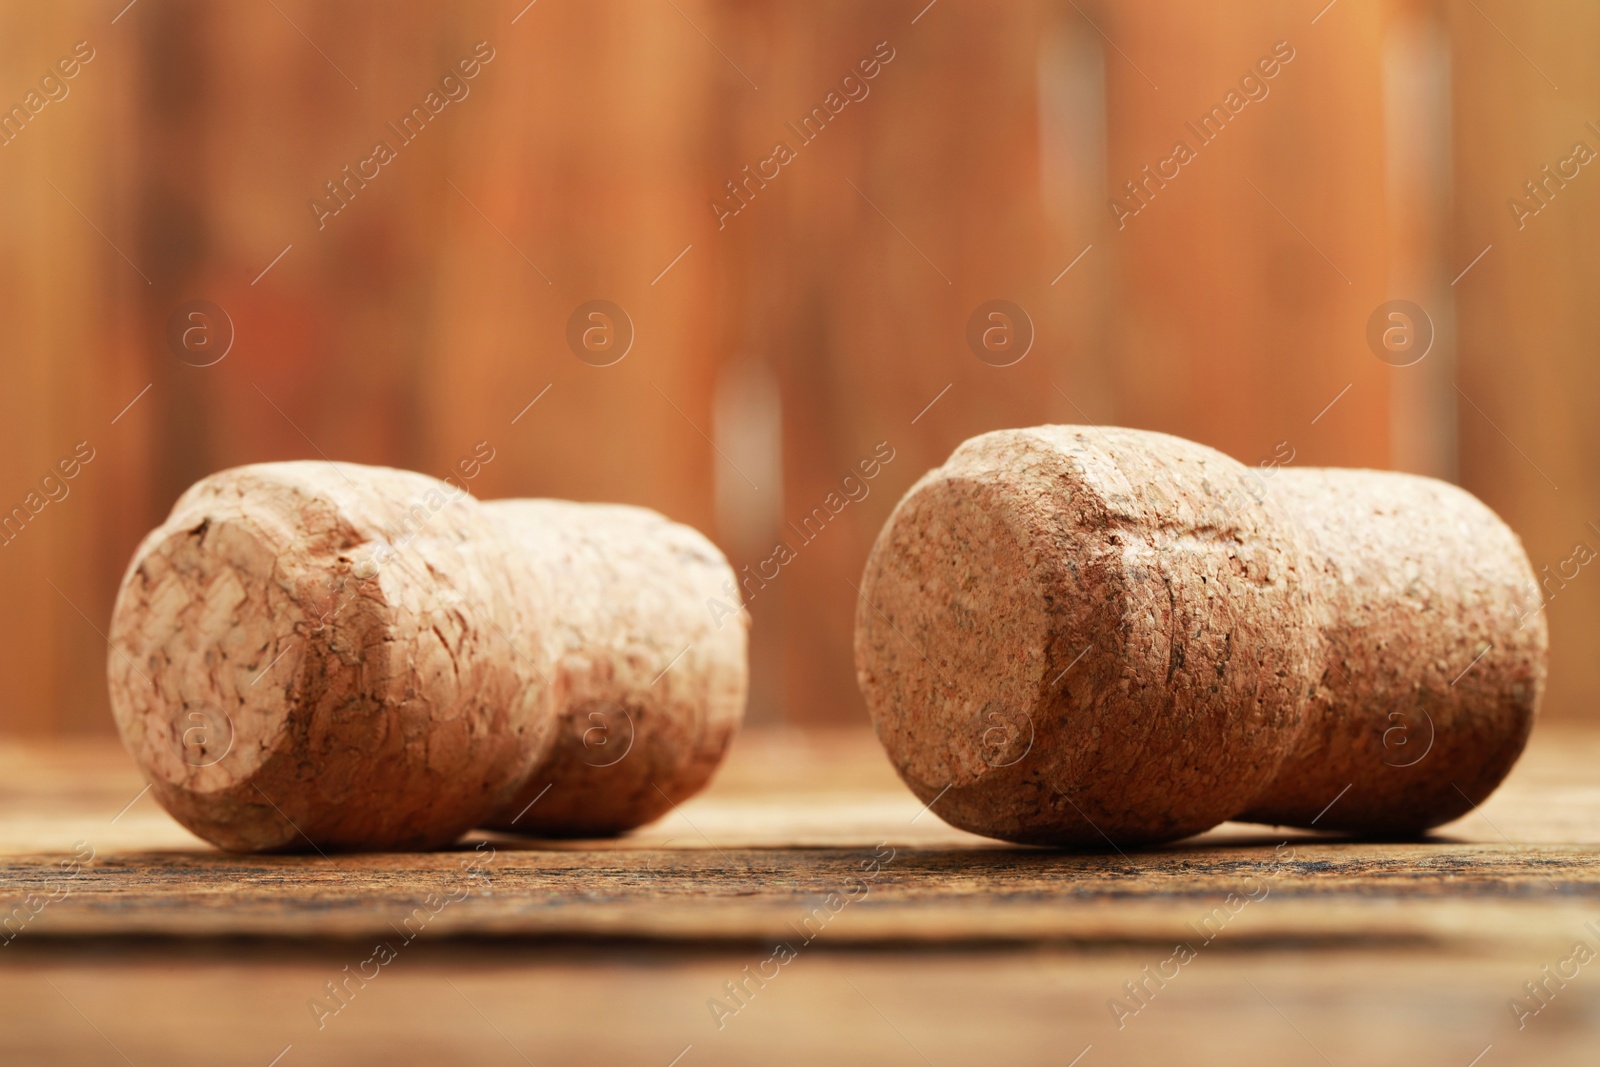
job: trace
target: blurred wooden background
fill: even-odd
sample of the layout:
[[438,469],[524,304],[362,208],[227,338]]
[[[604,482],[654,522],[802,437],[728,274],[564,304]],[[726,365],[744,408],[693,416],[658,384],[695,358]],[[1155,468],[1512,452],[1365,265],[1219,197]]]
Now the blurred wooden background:
[[[898,495],[967,436],[1003,426],[1092,420],[1195,437],[1252,464],[1292,450],[1293,462],[1402,468],[1455,479],[1499,510],[1550,574],[1551,715],[1591,716],[1600,690],[1600,577],[1571,562],[1578,544],[1600,549],[1596,229],[1600,176],[1546,182],[1539,214],[1519,220],[1507,203],[1583,143],[1600,151],[1600,72],[1585,53],[1600,31],[1600,8],[1590,3],[1102,0],[775,2],[651,0],[347,4],[100,0],[0,6],[0,104],[23,108],[0,143],[0,502],[7,515],[82,441],[95,457],[0,549],[0,731],[60,734],[111,729],[103,691],[104,630],[116,584],[134,546],[186,484],[240,462],[323,456],[445,473],[486,439],[496,454],[471,487],[481,496],[544,495],[645,504],[705,530],[751,573],[785,540],[796,556],[753,595],[753,721],[860,722],[850,651],[853,587],[868,546]],[[481,41],[494,58],[321,229],[309,203],[358,162]],[[1407,368],[1379,361],[1365,339],[1374,308],[1399,297],[1424,306],[1437,334],[1427,357]],[[974,308],[996,298],[1025,308],[1036,337],[1025,359],[1001,368],[977,359],[964,338]],[[621,363],[593,367],[567,349],[568,316],[594,298],[625,308],[636,338]],[[195,368],[171,351],[168,320],[195,299],[222,306],[236,334],[225,360]],[[1283,41],[1293,55],[1209,144],[1189,131]],[[808,544],[793,530],[883,441],[894,457]],[[1182,139],[1197,153],[1120,228],[1109,203]],[[789,128],[845,90],[856,96],[807,144]],[[71,79],[39,85],[81,41],[94,52]],[[770,181],[746,180],[782,140],[795,152]],[[873,56],[891,55],[869,82],[840,84]]]

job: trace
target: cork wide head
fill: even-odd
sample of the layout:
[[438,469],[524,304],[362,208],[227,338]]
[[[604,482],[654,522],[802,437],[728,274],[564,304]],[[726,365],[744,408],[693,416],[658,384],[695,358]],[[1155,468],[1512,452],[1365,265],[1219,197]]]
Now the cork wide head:
[[955,826],[1016,842],[1096,847],[1173,839],[1206,829],[1248,807],[1296,746],[1323,656],[1301,534],[1271,498],[1239,492],[1249,476],[1240,463],[1211,449],[1165,435],[1124,429],[1051,426],[984,434],[961,445],[946,464],[924,476],[897,506],[868,557],[856,611],[856,673],[879,739],[910,789]]
[[509,546],[482,536],[481,505],[463,492],[427,476],[380,468],[293,461],[218,472],[182,495],[168,520],[145,539],[130,564],[114,608],[108,669],[111,702],[120,734],[165,808],[190,830],[225,849],[250,850],[361,847],[425,847],[447,843],[501,807],[553,741],[537,620],[519,614],[518,606],[541,603],[537,580],[508,562]]

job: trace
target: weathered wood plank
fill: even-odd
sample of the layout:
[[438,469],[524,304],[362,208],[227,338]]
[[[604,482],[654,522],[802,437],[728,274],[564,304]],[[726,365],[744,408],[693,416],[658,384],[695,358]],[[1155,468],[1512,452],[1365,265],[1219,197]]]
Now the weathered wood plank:
[[863,849],[664,849],[557,851],[514,849],[501,840],[481,851],[366,857],[248,857],[138,853],[99,858],[74,876],[58,869],[55,857],[20,857],[0,866],[10,902],[48,901],[19,928],[19,937],[138,935],[382,938],[398,943],[419,936],[514,935],[804,943],[818,936],[848,942],[1117,941],[1204,943],[1222,934],[1253,939],[1404,937],[1471,943],[1552,934],[1600,913],[1600,857],[1593,849],[1556,846],[1293,844],[1287,862],[1275,862],[1272,841],[1256,848],[1189,847],[1136,856],[1082,856],[1006,848],[902,848]]
[[[1318,838],[1234,825],[1158,851],[1084,856],[999,845],[945,827],[901,787],[869,736],[744,734],[714,788],[662,822],[621,841],[533,843],[498,838],[432,854],[238,857],[214,852],[180,830],[145,796],[126,756],[106,745],[0,746],[0,915],[21,899],[53,897],[0,950],[0,1062],[66,1064],[335,1064],[383,1059],[396,1063],[813,1063],[848,1047],[857,1061],[940,1064],[1012,1062],[1272,1065],[1277,1063],[1592,1063],[1600,987],[1574,958],[1575,945],[1600,946],[1600,789],[1591,775],[1600,735],[1542,728],[1511,781],[1480,810],[1428,841],[1384,844]],[[75,877],[59,866],[77,840],[96,853]]]
[[[19,1064],[94,1065],[123,1064],[207,1067],[220,1063],[306,1067],[358,1063],[487,1065],[605,1063],[649,1065],[864,1063],[945,1067],[1021,1063],[1097,1065],[1445,1065],[1492,1064],[1592,1064],[1600,986],[1587,967],[1519,1030],[1508,1004],[1570,949],[1570,939],[1492,956],[1420,950],[1403,942],[1329,950],[1302,943],[1278,952],[1209,948],[1158,985],[1135,1014],[1114,1015],[1111,1003],[1132,1004],[1126,987],[1169,958],[1170,949],[1135,946],[974,949],[953,953],[806,950],[759,985],[748,979],[770,955],[770,949],[685,951],[682,947],[419,943],[334,1002],[326,989],[371,956],[372,946],[348,942],[249,947],[236,942],[114,951],[15,949],[0,970],[0,1061]],[[727,982],[748,982],[740,1002],[729,998]],[[310,1006],[316,997],[337,1013],[319,1016]]]
[[543,843],[482,835],[449,851],[423,854],[246,856],[221,854],[187,836],[144,796],[121,753],[103,748],[8,750],[0,765],[13,785],[0,796],[0,921],[9,912],[19,939],[141,935],[371,938],[427,931],[429,939],[460,936],[615,937],[721,942],[805,938],[809,922],[837,942],[1132,941],[1161,943],[1219,932],[1258,942],[1399,936],[1466,945],[1550,936],[1600,912],[1600,791],[1583,778],[1600,736],[1561,730],[1537,735],[1534,751],[1484,810],[1421,842],[1365,842],[1234,824],[1159,850],[1083,855],[1001,845],[944,826],[895,781],[871,737],[858,732],[803,739],[755,732],[742,738],[721,781],[674,815],[623,840]]

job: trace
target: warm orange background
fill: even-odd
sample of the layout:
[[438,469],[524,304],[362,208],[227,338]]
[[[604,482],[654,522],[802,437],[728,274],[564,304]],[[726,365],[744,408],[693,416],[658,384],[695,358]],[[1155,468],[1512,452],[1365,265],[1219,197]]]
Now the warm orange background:
[[[898,495],[967,436],[998,427],[1083,420],[1158,429],[1198,439],[1252,463],[1291,447],[1295,463],[1394,467],[1457,479],[1502,513],[1552,574],[1580,542],[1600,549],[1596,339],[1600,179],[1585,167],[1520,227],[1507,202],[1581,140],[1600,150],[1599,7],[1590,3],[1108,0],[772,3],[665,0],[327,4],[101,0],[0,6],[0,104],[19,103],[82,40],[94,55],[0,152],[0,507],[16,506],[82,440],[95,456],[0,554],[0,730],[54,733],[108,730],[101,633],[130,551],[190,481],[235,463],[322,456],[447,473],[485,439],[496,451],[475,492],[638,502],[705,529],[740,567],[761,560],[882,441],[895,458],[754,600],[752,720],[861,721],[849,650],[855,581],[870,542]],[[1551,715],[1594,714],[1600,577],[1584,567],[1551,599]],[[483,40],[495,51],[468,87],[319,230],[310,203]],[[1295,57],[1119,231],[1107,199],[1156,163],[1281,40]],[[1367,349],[1367,317],[1391,297],[1424,305],[1438,337],[1420,364],[1392,368]],[[981,363],[964,340],[969,315],[992,298],[1022,305],[1037,330],[1027,358],[1008,368]],[[567,350],[567,317],[592,298],[626,308],[637,338],[620,364],[594,368]],[[225,360],[203,369],[178,361],[166,339],[175,309],[202,298],[226,309],[237,336]],[[810,145],[789,131],[882,43],[894,56]],[[796,153],[721,229],[712,203],[782,139]]]

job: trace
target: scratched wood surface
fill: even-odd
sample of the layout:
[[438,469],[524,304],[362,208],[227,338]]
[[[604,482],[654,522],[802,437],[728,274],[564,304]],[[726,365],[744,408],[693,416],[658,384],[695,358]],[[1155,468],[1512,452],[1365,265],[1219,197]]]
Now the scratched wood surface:
[[1592,975],[1578,943],[1600,958],[1600,732],[1542,728],[1509,783],[1478,811],[1426,840],[1377,844],[1236,825],[1156,851],[1079,855],[1004,846],[947,828],[897,783],[870,737],[853,733],[746,733],[714,788],[657,825],[620,841],[550,843],[481,836],[438,854],[239,857],[217,853],[172,823],[149,798],[125,756],[103,743],[0,746],[0,926],[0,1063],[53,1064],[322,1063],[667,1063],[814,1062],[829,1054],[894,1063],[1070,1062],[1088,1046],[1081,1063],[1445,1063],[1592,1062],[1600,1023],[1600,965]]

